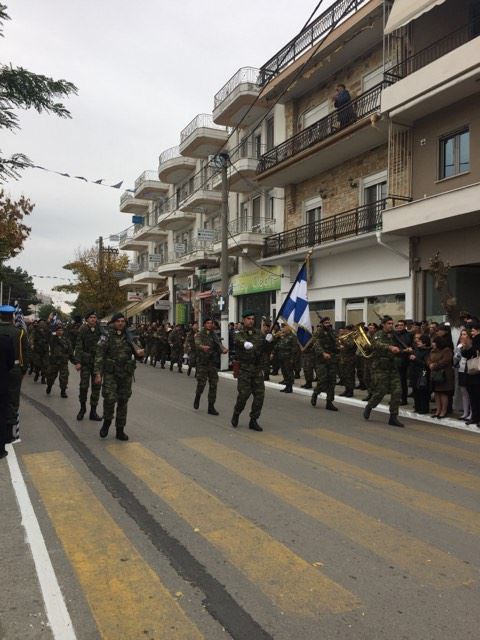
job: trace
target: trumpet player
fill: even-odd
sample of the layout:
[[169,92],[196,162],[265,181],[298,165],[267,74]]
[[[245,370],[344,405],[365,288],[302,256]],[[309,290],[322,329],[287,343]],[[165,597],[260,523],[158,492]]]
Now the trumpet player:
[[339,331],[339,337],[343,335],[351,334],[349,337],[342,341],[338,341],[339,351],[339,368],[340,382],[345,388],[344,392],[339,395],[342,397],[353,397],[355,385],[355,366],[357,346],[353,338],[354,325],[348,325]]
[[315,353],[317,382],[311,398],[311,404],[315,407],[317,403],[317,399],[320,392],[325,392],[327,397],[326,410],[338,411],[338,409],[333,403],[334,398],[337,373],[337,368],[338,346],[335,334],[329,317],[323,317],[320,321],[320,325],[318,330],[315,335],[315,339],[314,347]]

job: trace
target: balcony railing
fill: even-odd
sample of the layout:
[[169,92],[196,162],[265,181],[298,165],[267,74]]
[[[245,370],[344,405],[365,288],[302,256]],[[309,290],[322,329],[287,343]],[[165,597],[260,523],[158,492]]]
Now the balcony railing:
[[480,35],[480,16],[452,32],[424,48],[415,54],[407,58],[385,72],[385,80],[390,83],[394,83],[417,71]]
[[297,59],[304,51],[313,46],[322,38],[335,28],[342,22],[355,13],[370,0],[338,0],[312,22],[296,36],[265,64],[261,68],[259,72],[258,84],[262,87]]
[[185,250],[182,256],[183,258],[189,254],[200,251],[209,251],[213,250],[214,241],[196,240],[185,245]]
[[211,114],[199,114],[182,130],[180,135],[181,145],[195,130],[202,128],[207,128],[219,130],[227,131],[226,127],[214,123],[213,119]]
[[134,224],[129,227],[123,231],[119,235],[119,245],[123,244],[129,240],[133,239],[140,230],[144,228],[144,225],[140,224]]
[[162,152],[159,157],[159,165],[161,165],[170,160],[174,158],[181,157],[182,157],[179,150],[179,146],[174,146]]
[[229,95],[231,95],[236,88],[243,84],[249,84],[257,86],[259,71],[257,68],[249,67],[243,67],[238,70],[216,94],[214,97],[214,106],[215,110]]
[[304,248],[311,247],[349,237],[382,230],[383,212],[389,204],[393,206],[409,199],[397,196],[391,196],[375,202],[310,223],[267,237],[264,244],[264,257],[274,256]]
[[381,94],[383,83],[381,83],[354,99],[349,103],[313,124],[264,154],[258,163],[257,172],[259,174],[273,167],[322,141],[327,139],[345,128],[375,112],[380,108]]
[[120,198],[120,202],[122,205],[125,201],[134,197],[134,195],[130,190],[129,192],[128,190],[123,192]]
[[139,188],[141,184],[147,181],[159,181],[158,175],[155,171],[151,170],[145,170],[135,181],[135,192]]
[[[258,218],[254,216],[245,216],[233,220],[229,222],[228,227],[229,235],[234,236],[243,233],[250,233],[262,235],[266,235],[274,233],[275,229],[275,219],[269,218]],[[222,231],[218,230],[218,240]]]

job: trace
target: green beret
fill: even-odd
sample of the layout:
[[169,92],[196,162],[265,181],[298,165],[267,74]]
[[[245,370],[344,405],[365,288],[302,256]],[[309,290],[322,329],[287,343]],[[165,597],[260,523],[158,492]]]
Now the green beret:
[[110,322],[113,323],[118,320],[121,319],[125,319],[125,317],[123,313],[119,312],[113,315]]
[[244,310],[242,314],[242,318],[244,318],[250,316],[256,316],[256,313],[254,311],[250,310]]

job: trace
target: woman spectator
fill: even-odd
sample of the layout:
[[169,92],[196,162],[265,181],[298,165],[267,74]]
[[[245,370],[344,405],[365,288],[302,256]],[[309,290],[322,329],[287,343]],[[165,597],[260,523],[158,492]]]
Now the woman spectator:
[[414,402],[414,412],[421,414],[429,414],[430,392],[430,371],[427,362],[430,352],[430,338],[428,335],[416,334],[414,338],[414,353],[409,356],[411,363],[411,374]]
[[474,424],[480,428],[480,373],[475,374],[469,373],[469,360],[480,354],[480,322],[473,322],[471,326],[471,332],[472,342],[470,348],[462,348],[462,354],[466,359],[466,370],[467,374],[466,379],[466,384],[471,406],[471,414],[470,419],[465,422],[468,424]]
[[453,362],[458,375],[458,387],[462,401],[463,413],[460,419],[467,421],[471,419],[471,408],[469,394],[467,388],[466,358],[461,351],[470,349],[472,345],[472,341],[467,330],[463,328],[460,333],[458,343],[455,349]]
[[445,418],[447,414],[449,398],[454,391],[453,352],[444,338],[435,336],[432,340],[432,349],[427,361],[429,366],[432,386],[435,400],[436,410],[433,416],[439,419]]

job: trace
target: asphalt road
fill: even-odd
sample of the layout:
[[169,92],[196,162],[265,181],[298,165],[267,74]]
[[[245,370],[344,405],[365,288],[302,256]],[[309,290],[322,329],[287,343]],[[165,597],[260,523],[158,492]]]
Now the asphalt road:
[[[61,400],[57,386],[48,398],[44,387],[27,377],[23,386],[22,439],[14,448],[77,639],[257,640],[364,639],[466,640],[479,638],[480,498],[480,435],[407,421],[405,430],[387,428],[385,415],[374,413],[367,424],[356,407],[342,406],[338,414],[312,407],[305,397],[268,390],[261,422],[265,433],[248,431],[248,413],[244,411],[238,431],[228,425],[235,398],[235,383],[220,380],[217,418],[206,414],[206,393],[199,412],[192,410],[195,381],[184,374],[139,365],[129,411],[129,443],[98,439],[98,423],[76,421],[78,374],[72,370],[68,400]],[[3,573],[0,594],[0,638],[26,640],[52,637],[43,597],[25,532],[6,460],[0,461],[0,565]]]

